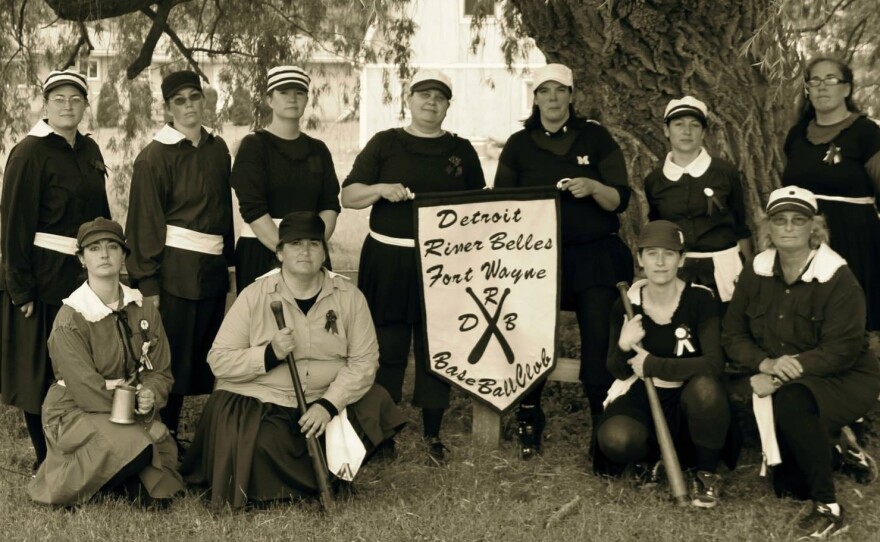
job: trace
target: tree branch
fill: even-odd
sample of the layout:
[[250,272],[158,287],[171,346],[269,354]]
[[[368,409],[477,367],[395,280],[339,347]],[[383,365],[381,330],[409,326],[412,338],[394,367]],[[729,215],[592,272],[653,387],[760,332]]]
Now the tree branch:
[[95,49],[89,38],[87,28],[83,22],[78,23],[80,33],[80,37],[75,45],[68,58],[60,69],[65,70],[70,67],[75,65],[81,48],[85,45],[89,53]]
[[813,33],[817,32],[827,25],[839,10],[848,8],[853,2],[855,0],[839,0],[836,5],[834,5],[826,16],[824,20],[823,20],[810,26],[801,27],[794,30],[799,34]]
[[158,4],[157,12],[152,12],[149,8],[145,8],[140,11],[152,19],[153,23],[145,39],[144,44],[138,55],[127,68],[126,75],[129,80],[133,80],[147,68],[151,65],[153,55],[157,44],[166,27],[169,14],[173,4],[174,0],[161,0]]
[[[170,8],[165,12],[163,17],[162,10],[163,6],[160,4],[159,12],[154,12],[148,8],[142,9],[141,12],[154,21],[150,33],[151,35],[154,29],[158,26],[160,35],[164,32],[171,40],[191,66],[194,72],[207,82],[209,81],[192,54],[191,49],[187,47],[178,36],[175,31],[167,25],[168,12]],[[138,73],[147,67],[151,61],[155,43],[150,49],[150,58],[147,64]],[[141,57],[146,48],[150,38],[150,34],[141,53]],[[129,79],[133,78],[130,74],[133,65],[129,69]]]

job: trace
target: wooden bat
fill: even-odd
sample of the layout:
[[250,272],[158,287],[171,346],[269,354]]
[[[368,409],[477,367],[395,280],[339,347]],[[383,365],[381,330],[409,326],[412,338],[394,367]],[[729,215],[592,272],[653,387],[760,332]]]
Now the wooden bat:
[[[330,476],[321,444],[318,438],[306,438],[307,447],[318,486],[322,505],[325,510],[331,510],[335,508],[335,502],[329,486]],[[299,413],[301,417],[307,413],[307,407],[301,383],[296,368],[296,364],[293,354],[289,353],[285,358],[293,383]],[[270,306],[278,328],[282,329],[286,327],[281,301],[271,301]]]
[[[688,492],[677,454],[652,377],[647,377],[643,379],[645,385],[662,459],[669,481],[673,497],[679,506],[688,506]],[[630,301],[627,295],[630,286],[624,280],[616,284],[628,319],[634,318],[634,312]]]

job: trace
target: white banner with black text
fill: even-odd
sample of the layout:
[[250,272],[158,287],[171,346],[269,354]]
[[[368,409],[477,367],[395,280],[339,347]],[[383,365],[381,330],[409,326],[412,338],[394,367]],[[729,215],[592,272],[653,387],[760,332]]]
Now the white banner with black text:
[[430,372],[457,386],[500,412],[506,411],[555,368],[560,283],[559,220],[558,193],[554,189],[504,189],[419,195],[414,201],[417,250],[423,300],[423,324]]

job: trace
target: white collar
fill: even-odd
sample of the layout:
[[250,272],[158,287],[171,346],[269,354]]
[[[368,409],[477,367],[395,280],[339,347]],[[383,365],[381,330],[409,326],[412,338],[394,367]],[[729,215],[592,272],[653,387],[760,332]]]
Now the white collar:
[[700,177],[707,171],[710,166],[712,159],[706,150],[701,147],[700,154],[691,163],[684,167],[679,166],[672,161],[672,152],[668,153],[663,166],[663,175],[671,181],[677,181],[686,173],[693,177]]
[[[800,279],[805,282],[816,281],[824,283],[831,279],[839,268],[846,265],[846,261],[826,244],[822,243],[819,248],[811,253],[811,259]],[[759,253],[753,260],[753,269],[758,276],[772,277],[777,253],[776,249],[772,248]]]
[[[171,124],[166,124],[154,135],[153,140],[166,145],[174,145],[187,138],[184,134],[177,130]],[[205,126],[201,126],[208,134],[213,135],[214,131],[212,128]]]
[[[88,321],[94,323],[98,322],[113,312],[108,306],[104,304],[93,290],[89,287],[88,282],[85,282],[67,298],[62,301],[62,303],[69,306],[79,313]],[[123,294],[123,307],[133,302],[139,306],[142,306],[143,297],[140,291],[135,289],[130,288],[123,284],[120,284]]]
[[647,279],[639,279],[632,284],[627,292],[627,296],[630,301],[633,305],[637,305],[641,306],[641,295],[642,287],[648,283]]
[[45,119],[40,119],[32,128],[27,135],[30,135],[38,137],[46,137],[52,134],[56,134],[60,137],[64,137],[48,124]]

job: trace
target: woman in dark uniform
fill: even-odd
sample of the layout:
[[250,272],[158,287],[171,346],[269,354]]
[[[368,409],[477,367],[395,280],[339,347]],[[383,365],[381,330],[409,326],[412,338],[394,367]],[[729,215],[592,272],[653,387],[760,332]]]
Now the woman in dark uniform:
[[685,237],[678,225],[660,219],[649,223],[642,228],[638,242],[638,261],[647,277],[634,283],[627,294],[636,315],[626,320],[622,302],[618,300],[612,309],[611,326],[611,344],[607,360],[608,368],[617,378],[606,399],[607,407],[597,427],[597,444],[593,463],[596,473],[618,474],[627,465],[637,465],[637,474],[654,472],[650,467],[639,473],[638,466],[655,465],[660,455],[644,381],[648,377],[653,378],[680,460],[696,470],[693,483],[693,506],[705,508],[715,507],[720,496],[720,476],[716,473],[730,425],[730,410],[721,376],[725,363],[720,344],[720,324],[717,301],[709,287],[686,282],[676,276],[684,260]]
[[298,66],[279,66],[269,70],[266,101],[273,113],[272,120],[268,126],[242,139],[232,170],[231,183],[236,193],[244,224],[236,248],[236,283],[238,292],[277,265],[274,252],[278,238],[278,225],[285,214],[294,211],[316,211],[326,223],[326,239],[332,235],[340,209],[339,200],[339,184],[329,150],[324,143],[301,132],[300,125],[308,100],[310,77]]
[[358,285],[365,294],[374,319],[380,350],[380,366],[375,380],[388,390],[395,402],[401,401],[404,375],[412,338],[415,363],[415,384],[413,404],[422,408],[425,437],[431,458],[443,462],[445,448],[439,437],[443,414],[449,402],[449,385],[429,373],[423,335],[419,329],[421,314],[411,197],[420,192],[437,192],[483,189],[485,182],[478,156],[470,142],[441,128],[452,98],[452,85],[448,76],[436,70],[422,70],[416,74],[410,84],[410,94],[407,101],[413,119],[407,127],[377,132],[356,158],[352,171],[343,184],[342,201],[344,206],[358,209],[371,206],[370,231],[362,250],[359,269]]
[[664,133],[669,140],[671,148],[662,167],[656,169],[645,178],[644,188],[649,207],[648,220],[668,220],[677,224],[682,230],[688,250],[681,273],[684,280],[711,287],[724,308],[732,295],[735,281],[742,266],[741,254],[748,260],[752,255],[750,243],[751,233],[747,225],[740,172],[730,162],[710,156],[703,146],[708,110],[703,102],[690,96],[669,101],[664,114]]
[[[757,397],[772,395],[772,413],[782,463],[772,471],[777,494],[815,501],[811,513],[799,522],[804,537],[829,537],[847,529],[843,508],[838,504],[832,477],[832,435],[857,419],[875,405],[880,391],[880,372],[877,360],[867,347],[865,324],[866,306],[864,296],[847,262],[827,245],[828,234],[812,192],[798,187],[783,187],[772,192],[766,208],[767,217],[760,226],[761,248],[766,248],[743,271],[723,322],[722,342],[729,359],[752,372],[751,385]],[[846,462],[857,458],[847,453],[843,458]]]
[[[559,185],[561,193],[562,273],[562,309],[576,311],[580,331],[581,347],[580,379],[589,402],[594,425],[602,411],[602,404],[613,378],[604,364],[607,353],[610,308],[617,297],[616,282],[632,280],[633,266],[632,254],[618,235],[620,223],[617,215],[626,209],[630,196],[625,164],[622,152],[607,130],[599,124],[576,116],[572,103],[573,82],[571,70],[560,64],[551,64],[534,72],[535,104],[531,115],[524,123],[524,129],[512,135],[502,151],[495,180],[495,187],[514,187]],[[524,399],[517,411],[522,456],[528,459],[540,450],[544,416],[539,403],[544,385],[540,385]]]
[[88,103],[86,78],[75,71],[52,71],[43,84],[45,116],[10,153],[4,175],[0,213],[0,222],[3,268],[0,278],[0,390],[3,402],[22,409],[36,454],[35,469],[46,457],[46,448],[41,419],[41,405],[53,378],[46,341],[62,301],[82,283],[82,268],[76,256],[76,236],[79,225],[98,216],[109,218],[110,212],[105,187],[106,169],[98,144],[77,130]]
[[880,330],[880,221],[878,217],[876,197],[880,192],[880,127],[858,110],[852,98],[854,89],[853,72],[845,63],[829,58],[816,58],[808,64],[805,71],[805,94],[801,118],[789,132],[784,148],[787,161],[782,178],[783,186],[795,185],[812,191],[818,200],[819,212],[827,219],[831,247],[844,258],[861,285],[867,300],[867,330]]

